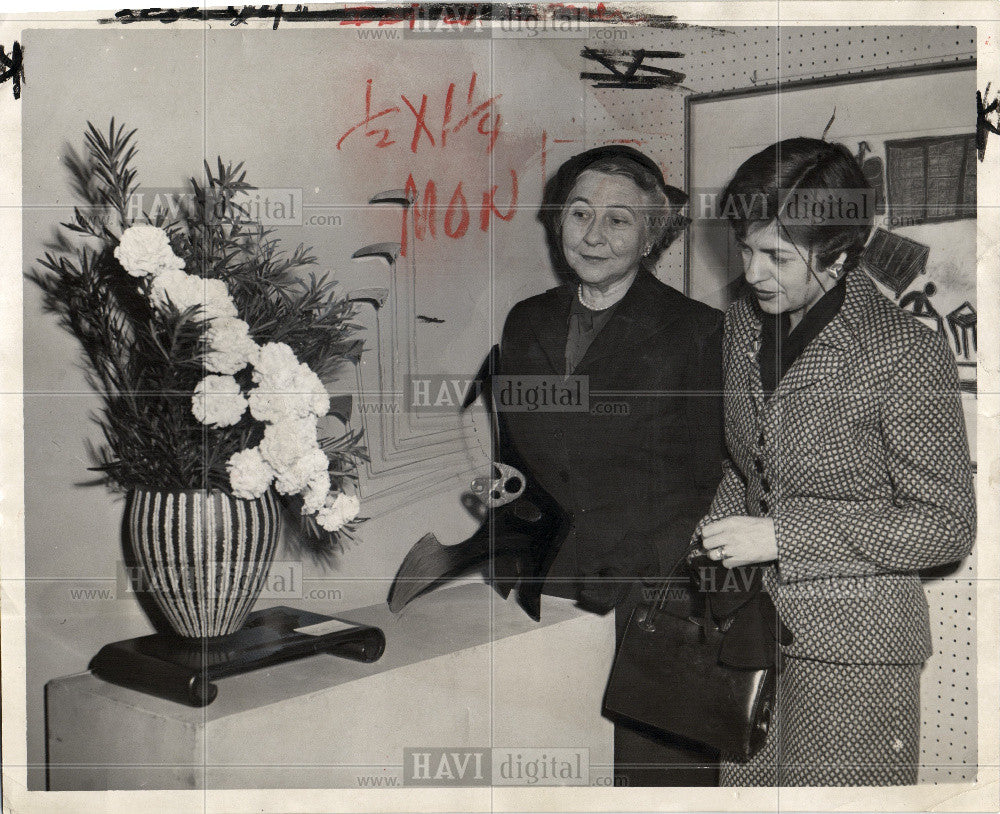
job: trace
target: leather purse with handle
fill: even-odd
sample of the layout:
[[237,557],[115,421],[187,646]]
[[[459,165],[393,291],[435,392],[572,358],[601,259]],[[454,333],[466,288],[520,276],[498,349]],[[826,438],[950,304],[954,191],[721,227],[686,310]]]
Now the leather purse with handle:
[[[776,668],[742,669],[719,664],[719,650],[732,616],[717,625],[705,600],[703,613],[690,613],[695,604],[687,576],[687,565],[703,552],[695,548],[678,561],[653,600],[639,604],[631,615],[619,646],[604,698],[604,715],[630,721],[718,749],[726,758],[745,761],[761,748],[771,723],[776,683]],[[683,584],[690,593],[686,602],[669,601]],[[683,567],[684,578],[676,577]]]

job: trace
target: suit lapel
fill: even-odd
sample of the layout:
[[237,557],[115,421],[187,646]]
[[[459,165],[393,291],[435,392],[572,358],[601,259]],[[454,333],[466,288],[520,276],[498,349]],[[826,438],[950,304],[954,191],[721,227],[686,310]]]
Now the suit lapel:
[[593,369],[598,363],[620,354],[641,343],[651,334],[663,328],[668,323],[653,305],[657,295],[656,282],[650,273],[641,270],[604,327],[597,335],[573,372],[581,374]]
[[794,392],[817,384],[831,377],[837,372],[844,360],[857,346],[856,334],[858,321],[869,301],[868,289],[872,287],[863,270],[858,268],[848,277],[845,298],[840,310],[804,350],[783,377],[769,403],[773,403]]
[[546,359],[552,373],[562,376],[565,372],[565,351],[567,338],[570,307],[572,299],[575,295],[575,287],[567,285],[555,290],[556,302],[550,317],[540,321],[533,326],[536,340]]
[[842,346],[831,340],[830,334],[838,332],[836,325],[840,316],[836,316],[810,343],[783,376],[770,400],[770,404],[776,402],[794,392],[819,383],[835,374],[841,365],[843,354]]

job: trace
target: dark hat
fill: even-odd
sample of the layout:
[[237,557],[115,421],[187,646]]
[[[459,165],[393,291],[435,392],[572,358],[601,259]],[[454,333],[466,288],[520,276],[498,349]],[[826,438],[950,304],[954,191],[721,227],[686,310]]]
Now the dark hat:
[[553,180],[553,200],[545,202],[561,208],[578,176],[590,166],[604,159],[625,158],[638,164],[650,172],[671,206],[678,207],[687,202],[687,196],[682,190],[666,184],[661,169],[649,156],[630,146],[618,144],[613,144],[593,148],[573,156],[561,165]]

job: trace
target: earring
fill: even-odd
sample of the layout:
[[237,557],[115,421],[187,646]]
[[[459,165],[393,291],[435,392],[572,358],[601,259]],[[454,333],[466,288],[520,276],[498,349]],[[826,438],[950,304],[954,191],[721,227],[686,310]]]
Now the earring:
[[834,280],[839,279],[842,272],[842,266],[836,266],[831,268],[831,275]]

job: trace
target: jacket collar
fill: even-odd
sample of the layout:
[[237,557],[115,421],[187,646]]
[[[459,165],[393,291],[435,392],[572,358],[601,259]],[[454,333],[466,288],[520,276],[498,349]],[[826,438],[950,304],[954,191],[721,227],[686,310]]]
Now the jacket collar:
[[[626,293],[618,303],[608,322],[594,339],[574,373],[581,374],[593,369],[594,365],[607,358],[628,351],[644,341],[652,334],[666,327],[677,316],[657,305],[662,301],[664,286],[649,272],[641,269]],[[553,371],[562,375],[565,371],[565,353],[570,309],[573,298],[577,296],[577,283],[571,283],[556,290],[556,303],[549,318],[535,326],[536,335]]]
[[678,315],[676,310],[665,310],[662,305],[664,286],[649,272],[641,269],[626,294],[618,304],[605,327],[597,334],[574,373],[584,373],[593,369],[596,364],[610,357],[626,353],[647,340],[649,336],[661,330],[675,320]]
[[[873,304],[873,298],[881,296],[863,269],[857,268],[849,274],[846,284],[845,298],[840,310],[815,338],[785,374],[768,403],[769,407],[788,394],[826,379],[837,371],[845,357],[857,351]],[[745,352],[753,372],[753,394],[759,405],[763,401],[757,357],[761,342],[762,325],[747,294],[733,308],[731,319],[737,348]]]

